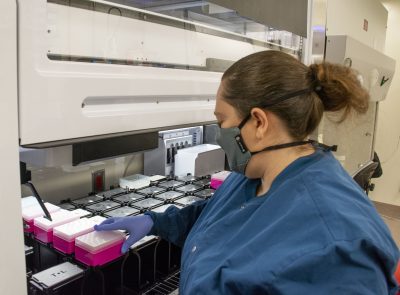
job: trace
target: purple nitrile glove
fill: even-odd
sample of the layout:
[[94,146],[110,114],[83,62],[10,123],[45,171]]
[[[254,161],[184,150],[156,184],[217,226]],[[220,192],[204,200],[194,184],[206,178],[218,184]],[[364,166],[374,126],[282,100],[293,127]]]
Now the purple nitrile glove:
[[98,225],[95,225],[94,228],[97,231],[120,230],[125,230],[129,232],[129,236],[127,240],[123,244],[121,250],[122,253],[126,253],[131,246],[138,241],[147,235],[150,231],[154,223],[152,219],[149,215],[138,215],[140,216],[118,217],[109,218]]

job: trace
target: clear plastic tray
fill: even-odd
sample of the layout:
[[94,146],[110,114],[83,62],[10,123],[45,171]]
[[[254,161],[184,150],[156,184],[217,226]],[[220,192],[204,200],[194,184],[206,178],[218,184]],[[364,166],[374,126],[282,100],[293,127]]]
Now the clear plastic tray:
[[116,208],[121,207],[121,204],[110,200],[106,200],[108,201],[105,201],[91,205],[86,207],[87,210],[94,213],[101,213],[105,211],[111,210]]
[[165,204],[167,205],[163,205],[155,208],[151,210],[152,212],[161,213],[165,212],[170,206],[173,206],[173,204]]
[[140,213],[140,211],[139,210],[128,206],[124,206],[124,207],[119,208],[109,211],[103,213],[104,216],[107,217],[124,217],[134,215]]
[[181,198],[175,201],[175,203],[183,206],[187,206],[197,201],[203,200],[204,199],[194,196],[188,196]]
[[71,201],[72,204],[79,207],[86,206],[100,202],[104,200],[102,197],[94,195],[95,196],[90,196],[78,199]]
[[215,192],[215,190],[213,189],[205,189],[203,190],[202,190],[198,192],[194,193],[194,196],[204,199],[207,199],[213,196]]
[[128,193],[130,194],[126,194],[115,197],[112,199],[116,202],[118,202],[122,204],[127,204],[141,200],[145,198],[145,196],[139,194],[133,193]]
[[188,184],[186,185],[185,185],[176,189],[176,191],[184,193],[192,193],[197,191],[203,188],[197,185],[192,184]]
[[184,182],[179,181],[175,180],[168,180],[170,181],[166,181],[158,184],[159,187],[161,187],[169,189],[173,189],[184,185]]
[[199,178],[192,175],[186,175],[184,176],[178,176],[177,179],[178,181],[182,181],[186,183],[191,182],[197,181],[198,179]]
[[76,215],[81,218],[84,217],[89,217],[93,214],[92,213],[86,210],[79,208],[80,209],[70,210],[71,213]]
[[158,200],[153,198],[148,198],[131,204],[132,207],[135,207],[141,210],[149,209],[150,208],[163,204],[163,201]]
[[164,201],[172,201],[176,199],[180,198],[184,196],[185,195],[179,192],[173,191],[169,191],[162,193],[155,196],[154,197],[158,199],[160,199]]
[[152,186],[137,191],[137,193],[139,193],[145,195],[150,196],[162,193],[166,191],[166,189],[162,187]]
[[98,193],[96,195],[105,198],[103,199],[108,199],[115,196],[126,193],[127,191],[127,189],[118,187],[120,188],[117,188],[110,190]]

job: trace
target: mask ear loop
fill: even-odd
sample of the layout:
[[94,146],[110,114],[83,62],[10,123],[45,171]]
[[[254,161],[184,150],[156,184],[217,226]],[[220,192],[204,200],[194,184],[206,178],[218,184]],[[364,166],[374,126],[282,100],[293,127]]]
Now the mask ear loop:
[[329,151],[336,152],[338,147],[339,146],[335,145],[330,146],[319,142],[314,140],[309,140],[310,142],[315,148],[319,148],[325,151]]
[[238,126],[237,128],[239,129],[239,134],[235,136],[235,140],[240,150],[243,154],[247,152],[248,150],[244,142],[240,131],[247,122],[251,117],[251,114],[248,114],[241,122]]
[[[308,89],[303,89],[289,93],[286,94],[276,99],[277,101],[259,106],[262,108],[266,108],[286,100],[306,93],[310,93],[312,89],[306,88]],[[242,153],[245,153],[249,150],[246,146],[240,133],[235,137],[236,142],[238,145]],[[240,131],[243,127],[251,117],[251,113],[249,113],[241,122],[238,126],[238,128]]]
[[251,114],[248,114],[241,122],[238,126],[238,129],[241,130],[242,128],[247,122],[251,117]]

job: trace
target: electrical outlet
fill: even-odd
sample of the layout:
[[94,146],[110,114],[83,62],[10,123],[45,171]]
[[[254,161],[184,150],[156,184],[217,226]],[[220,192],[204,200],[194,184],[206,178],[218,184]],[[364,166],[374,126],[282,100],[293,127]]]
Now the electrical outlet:
[[96,193],[101,192],[105,190],[105,169],[100,169],[102,170],[97,170],[92,172],[92,192]]

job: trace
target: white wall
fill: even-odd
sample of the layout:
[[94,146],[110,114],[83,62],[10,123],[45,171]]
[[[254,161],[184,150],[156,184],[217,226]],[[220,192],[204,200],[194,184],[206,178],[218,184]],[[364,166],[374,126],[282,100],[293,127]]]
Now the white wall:
[[386,40],[385,49],[385,53],[396,60],[396,73],[386,100],[380,103],[379,109],[377,135],[375,148],[381,160],[383,169],[383,176],[373,181],[376,185],[375,190],[370,195],[372,199],[383,202],[400,205],[400,152],[399,148],[400,138],[400,43],[400,0],[384,0],[382,2],[388,11],[388,18]]
[[[45,201],[57,204],[62,200],[69,199],[73,200],[85,196],[92,191],[92,172],[103,169],[105,170],[105,188],[108,189],[112,186],[117,186],[121,177],[138,173],[143,173],[143,153],[137,153],[129,156],[115,158],[99,161],[89,164],[84,164],[74,167],[70,165],[65,165],[49,168],[36,167],[29,164],[28,168],[32,173],[32,181],[41,196]],[[22,191],[23,196],[32,195],[30,190],[23,186]]]
[[0,199],[1,205],[0,224],[3,225],[1,230],[0,259],[0,294],[14,294],[23,295],[27,293],[24,257],[23,236],[23,228],[21,216],[21,212],[19,182],[18,129],[17,81],[17,59],[16,55],[17,49],[17,39],[16,22],[17,12],[16,1],[8,1],[0,0],[0,87],[1,91],[0,98],[0,161],[1,165],[0,174]]
[[[327,15],[327,35],[347,35],[373,48],[382,52],[384,50],[386,25],[387,21],[387,13],[384,7],[379,0],[328,0]],[[368,31],[363,30],[364,19],[368,21]]]

